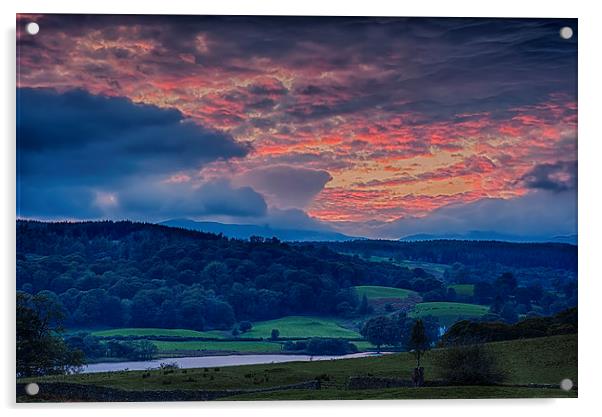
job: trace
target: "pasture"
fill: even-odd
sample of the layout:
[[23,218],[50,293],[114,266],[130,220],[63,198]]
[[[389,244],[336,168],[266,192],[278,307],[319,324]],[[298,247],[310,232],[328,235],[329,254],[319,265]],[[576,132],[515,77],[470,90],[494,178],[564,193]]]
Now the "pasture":
[[156,345],[160,353],[168,351],[219,351],[228,352],[251,353],[256,353],[281,352],[281,344],[273,342],[241,341],[160,341],[152,340],[151,342]]
[[411,295],[416,295],[417,293],[415,291],[404,289],[392,287],[378,286],[356,286],[355,289],[357,293],[360,298],[365,295],[368,300],[384,298],[399,298],[401,299],[406,298]]
[[[270,338],[272,329],[278,329],[282,338],[330,337],[335,338],[361,338],[358,332],[340,325],[338,321],[332,318],[315,316],[287,316],[278,319],[254,322],[251,330],[240,334],[240,338]],[[185,329],[137,328],[119,328],[115,329],[92,331],[91,335],[102,337],[130,337],[134,338],[173,337],[196,338],[229,339],[233,337],[230,331],[223,330],[200,331]]]
[[[411,353],[400,353],[376,357],[313,362],[297,362],[212,368],[182,369],[171,372],[157,371],[137,371],[73,375],[23,379],[18,382],[66,382],[95,385],[132,390],[209,390],[266,388],[312,380],[319,376],[328,376],[328,387],[318,391],[307,391],[295,390],[230,397],[228,399],[287,399],[292,400],[309,399],[446,398],[463,398],[470,397],[487,398],[576,396],[576,391],[565,393],[557,389],[542,389],[519,387],[445,387],[412,389],[402,388],[354,391],[344,390],[345,383],[350,376],[368,375],[409,379],[416,361]],[[557,384],[565,377],[577,382],[577,334],[490,343],[488,347],[508,376],[506,384]],[[426,353],[423,363],[427,380],[435,380],[439,378],[438,370],[432,362],[444,349],[435,349]]]
[[450,267],[448,266],[450,265],[427,262],[407,260],[400,261],[394,261],[397,265],[404,266],[411,269],[421,268],[422,269],[439,279],[442,279],[446,270]]
[[455,284],[453,285],[449,285],[448,288],[453,288],[458,296],[463,296],[472,297],[474,294],[474,284]]
[[272,329],[278,329],[280,333],[280,337],[287,338],[327,337],[338,338],[362,338],[358,331],[343,327],[334,319],[315,316],[287,316],[282,318],[271,320],[253,323],[253,328],[249,331],[241,334],[240,337],[266,338],[270,338]]
[[104,337],[150,337],[154,336],[159,337],[187,337],[210,338],[219,338],[224,337],[224,332],[219,330],[205,331],[199,331],[187,329],[174,329],[152,328],[119,328],[114,329],[95,331],[90,332],[93,336]]
[[[282,351],[281,342],[257,341],[161,341],[151,340],[151,342],[157,346],[160,354],[167,352],[175,352],[179,351],[188,352],[194,351],[207,352],[226,352],[249,353],[278,353]],[[353,341],[352,343],[357,347],[359,351],[373,351],[377,348],[368,341]],[[291,354],[296,352],[287,352]]]
[[460,320],[480,317],[489,312],[489,308],[486,306],[472,304],[448,302],[426,302],[424,303],[419,303],[414,306],[414,309],[409,312],[409,317],[420,318],[427,316],[432,316],[438,318],[441,325],[449,326]]
[[445,272],[449,267],[449,265],[443,264],[420,261],[406,260],[398,260],[380,256],[371,256],[368,260],[375,262],[388,262],[411,269],[421,268],[427,272],[440,279],[443,278]]

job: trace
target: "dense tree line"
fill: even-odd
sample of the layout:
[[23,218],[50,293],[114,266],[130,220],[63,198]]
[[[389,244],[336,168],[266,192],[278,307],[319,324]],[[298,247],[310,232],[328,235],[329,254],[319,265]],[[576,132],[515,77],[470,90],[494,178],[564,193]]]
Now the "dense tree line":
[[443,277],[446,282],[461,284],[491,283],[501,275],[510,272],[516,277],[517,281],[520,286],[537,286],[543,289],[560,289],[570,284],[576,284],[577,278],[577,272],[565,269],[558,269],[546,267],[520,267],[497,264],[489,264],[468,266],[457,262],[452,264],[450,268],[446,269]]
[[308,314],[349,315],[360,306],[360,301],[351,287],[360,284],[395,286],[402,288],[437,289],[443,284],[426,273],[386,263],[370,263],[356,256],[341,255],[321,245],[292,245],[273,239],[256,238],[249,241],[229,239],[222,236],[150,224],[123,222],[48,223],[31,221],[17,221],[17,289],[30,294],[41,293],[61,306],[68,325],[82,327],[97,326],[176,327],[195,329],[230,329],[236,321],[269,319],[291,314]]
[[292,341],[288,341],[283,344],[283,350],[288,351],[292,351],[296,353],[305,353],[311,355],[341,355],[358,352],[358,349],[356,345],[344,339],[334,338],[325,338],[315,337],[307,340]]
[[76,332],[78,333],[66,335],[64,339],[65,344],[72,350],[82,352],[88,361],[103,358],[112,358],[132,360],[149,360],[154,358],[158,350],[157,346],[149,340],[121,340],[109,339],[105,340],[85,332]]
[[571,308],[563,311],[553,316],[529,318],[514,324],[509,324],[497,321],[493,322],[484,322],[464,320],[456,323],[446,332],[441,339],[442,346],[451,346],[461,344],[466,344],[483,343],[495,341],[509,340],[577,333],[578,329],[578,313],[577,308]]
[[379,256],[403,260],[413,260],[446,264],[452,264],[456,262],[469,266],[489,266],[499,264],[512,267],[540,267],[577,271],[577,246],[563,243],[517,243],[497,241],[439,240],[410,242],[383,240],[356,240],[340,242],[325,242],[320,244],[340,252],[361,254],[365,256]]
[[392,316],[380,316],[374,317],[366,321],[360,331],[363,337],[377,347],[378,351],[383,345],[404,347],[409,350],[417,348],[413,340],[413,333],[418,321],[425,339],[431,342],[438,340],[440,326],[438,320],[430,315],[419,320],[409,317],[404,313],[400,313]]

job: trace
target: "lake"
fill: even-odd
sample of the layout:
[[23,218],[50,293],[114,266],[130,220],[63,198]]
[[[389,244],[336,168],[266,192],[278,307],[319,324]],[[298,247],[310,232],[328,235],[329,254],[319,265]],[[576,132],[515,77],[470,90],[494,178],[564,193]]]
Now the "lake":
[[334,360],[357,358],[382,355],[375,352],[362,352],[347,355],[331,356],[288,355],[280,354],[242,355],[207,356],[193,357],[186,357],[164,358],[146,361],[111,362],[90,364],[83,367],[82,373],[88,373],[109,372],[129,370],[146,370],[150,368],[159,368],[161,363],[176,363],[181,369],[212,367],[221,367],[242,365],[265,364],[290,362],[301,361],[311,361]]

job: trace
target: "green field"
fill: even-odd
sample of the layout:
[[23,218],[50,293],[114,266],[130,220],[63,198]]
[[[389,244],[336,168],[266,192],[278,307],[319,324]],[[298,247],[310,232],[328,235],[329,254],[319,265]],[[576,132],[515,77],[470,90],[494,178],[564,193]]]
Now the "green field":
[[[168,374],[158,371],[151,371],[150,376],[142,377],[147,371],[138,371],[57,376],[24,379],[19,382],[50,382],[57,381],[97,385],[132,390],[165,390],[188,389],[197,390],[256,389],[296,383],[315,379],[318,375],[328,375],[329,387],[319,391],[292,390],[274,393],[246,394],[239,399],[311,399],[444,398],[479,397],[486,398],[575,396],[576,392],[565,393],[555,389],[540,389],[516,387],[451,387],[410,389],[402,388],[378,390],[347,391],[342,388],[350,376],[368,375],[409,379],[416,361],[411,353],[400,353],[376,357],[327,361],[301,362],[181,370]],[[507,384],[523,384],[538,383],[557,384],[565,377],[577,382],[577,334],[490,343],[489,348],[508,375]],[[426,353],[423,363],[427,380],[439,379],[439,374],[432,361],[442,352],[437,349]]]
[[433,316],[439,319],[439,323],[442,325],[449,326],[458,320],[479,317],[489,312],[489,307],[473,304],[447,302],[427,302],[425,303],[419,303],[415,305],[413,310],[409,314],[410,317],[418,318],[426,316]]
[[473,296],[474,294],[474,284],[453,284],[455,285],[451,285],[447,288],[453,288],[458,296]]
[[306,316],[289,316],[278,319],[253,323],[253,328],[249,331],[241,334],[241,337],[248,337],[259,338],[257,337],[270,338],[272,329],[278,329],[281,337],[291,338],[320,337],[347,338],[361,338],[361,335],[356,331],[340,326],[336,320],[322,317]]
[[[347,338],[361,338],[358,332],[341,326],[335,319],[311,316],[288,316],[282,318],[254,323],[251,330],[240,335],[243,338],[270,338],[272,329],[279,329],[280,337],[295,338],[320,337]],[[181,329],[137,328],[122,328],[97,331],[92,331],[93,336],[108,337],[118,336],[127,337],[182,337],[217,338],[232,338],[231,332],[222,330],[200,331]]]
[[[376,346],[375,346],[371,343],[367,341],[353,341],[350,343],[352,343],[357,347],[359,351],[376,351]],[[381,346],[381,351],[386,349],[382,347]]]
[[243,341],[155,341],[151,341],[158,347],[159,352],[183,350],[184,351],[222,351],[248,353],[252,353],[281,352],[281,344],[277,343],[269,342]]
[[391,298],[405,298],[411,295],[417,294],[415,291],[391,287],[377,286],[356,286],[355,289],[357,293],[360,298],[365,295],[368,299]]
[[418,261],[406,260],[391,260],[390,258],[378,256],[371,256],[368,260],[375,262],[389,262],[394,264],[412,269],[420,268],[438,278],[443,278],[444,273],[449,267],[449,265],[443,264],[434,263]]
[[[247,353],[268,353],[281,351],[281,343],[277,342],[236,341],[158,341],[152,340],[151,342],[157,346],[160,353],[168,351],[221,351]],[[357,347],[359,351],[372,351],[377,348],[368,341],[353,341],[352,343]]]
[[421,268],[427,272],[440,279],[443,278],[445,272],[449,267],[449,265],[435,263],[416,261],[406,260],[401,261],[395,261],[398,265],[407,267],[411,269]]
[[116,329],[93,331],[91,334],[95,336],[104,337],[122,336],[125,337],[129,336],[142,337],[156,336],[179,337],[193,337],[216,338],[224,337],[224,332],[219,330],[207,331],[198,331],[186,329],[172,329],[150,328],[120,328]]

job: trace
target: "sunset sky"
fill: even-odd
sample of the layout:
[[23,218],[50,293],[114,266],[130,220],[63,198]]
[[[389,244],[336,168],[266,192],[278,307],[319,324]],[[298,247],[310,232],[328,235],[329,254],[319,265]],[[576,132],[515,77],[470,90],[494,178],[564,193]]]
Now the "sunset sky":
[[[396,238],[415,233],[463,233],[474,229],[533,236],[576,234],[577,138],[577,20],[511,19],[371,18],[61,15],[19,15],[17,42],[18,215],[29,219],[128,219],[156,221],[182,217],[293,228],[333,229],[355,236]],[[40,32],[34,37],[23,31],[27,22],[39,22]],[[569,25],[575,33],[570,41],[560,38],[559,29]]]

